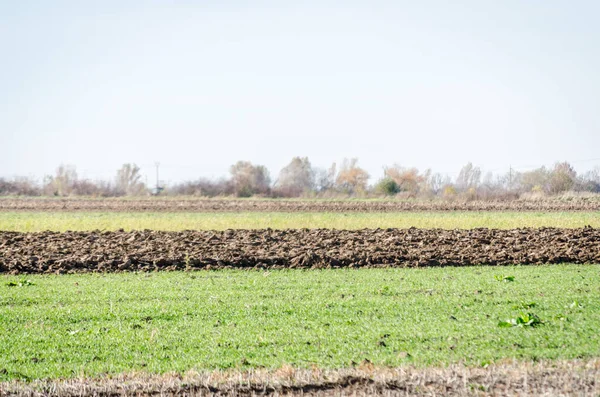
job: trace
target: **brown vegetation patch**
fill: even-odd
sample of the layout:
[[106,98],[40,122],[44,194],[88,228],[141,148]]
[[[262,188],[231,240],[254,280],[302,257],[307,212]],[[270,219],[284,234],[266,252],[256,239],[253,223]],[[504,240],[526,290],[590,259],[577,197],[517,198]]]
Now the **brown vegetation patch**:
[[98,379],[80,379],[56,381],[36,381],[29,383],[16,382],[0,383],[0,395],[33,396],[106,396],[129,395],[207,395],[228,396],[307,395],[311,396],[370,395],[404,396],[409,395],[433,396],[437,395],[456,396],[496,396],[519,395],[553,396],[562,395],[598,395],[600,391],[600,360],[594,359],[587,361],[578,360],[534,363],[513,362],[491,365],[486,368],[455,365],[444,368],[383,368],[364,363],[358,368],[334,370],[283,368],[272,370],[193,372],[182,374],[151,375],[145,374],[130,374]]
[[306,212],[395,212],[418,211],[535,211],[539,212],[562,211],[600,211],[600,200],[590,198],[580,197],[569,200],[549,199],[530,201],[525,200],[505,201],[459,201],[455,202],[438,200],[434,201],[366,201],[340,200],[335,201],[315,200],[267,200],[199,199],[187,199],[183,200],[171,199],[87,199],[0,199],[0,211],[104,211],[143,212]]
[[551,228],[502,230],[481,228],[469,230],[417,229],[379,229],[345,230],[318,229],[193,231],[172,232],[147,230],[141,231],[38,232],[34,233],[0,232],[0,273],[52,273],[179,270],[230,268],[312,268],[456,266],[567,263],[600,263],[600,229],[587,227],[579,229],[567,229]]

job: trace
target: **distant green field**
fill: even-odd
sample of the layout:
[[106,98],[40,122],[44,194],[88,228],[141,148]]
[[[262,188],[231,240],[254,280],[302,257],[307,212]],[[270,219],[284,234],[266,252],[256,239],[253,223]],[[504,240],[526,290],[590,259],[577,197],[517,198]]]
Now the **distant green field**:
[[191,229],[201,230],[246,229],[269,228],[277,229],[296,228],[325,228],[348,229],[375,228],[442,228],[447,229],[460,228],[467,229],[481,227],[494,228],[541,227],[557,227],[574,228],[587,226],[600,227],[600,212],[551,212],[547,213],[525,212],[485,212],[412,212],[390,213],[285,213],[277,212],[269,213],[255,212],[233,213],[163,213],[83,212],[0,212],[0,230],[20,231],[24,232],[50,230],[58,231],[75,230],[115,230],[121,228],[128,230],[138,229],[169,230],[173,231]]
[[[93,274],[50,276],[0,276],[0,381],[13,379],[68,378],[135,371],[154,373],[222,368],[277,368],[287,364],[298,367],[346,368],[368,359],[376,365],[395,366],[408,364],[423,366],[460,362],[470,365],[480,365],[508,358],[528,360],[600,357],[600,314],[600,265],[554,265],[550,266],[285,271],[216,271],[139,274]],[[505,320],[513,320],[518,326],[499,326]]]

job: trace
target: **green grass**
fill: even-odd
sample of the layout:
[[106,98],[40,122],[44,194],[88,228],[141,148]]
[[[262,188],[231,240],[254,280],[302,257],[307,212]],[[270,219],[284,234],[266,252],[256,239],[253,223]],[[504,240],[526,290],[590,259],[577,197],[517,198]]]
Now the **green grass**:
[[[301,367],[318,366],[328,368],[348,367],[367,359],[378,365],[393,366],[412,364],[417,366],[463,362],[469,365],[479,365],[507,358],[528,359],[563,359],[600,356],[600,265],[556,265],[550,266],[284,271],[226,271],[178,273],[35,276],[0,276],[0,380],[93,376],[133,371],[155,373],[222,368],[279,367],[286,364]],[[500,327],[498,322],[534,312],[544,324],[534,327]]]
[[413,212],[391,213],[258,213],[254,212],[234,213],[130,213],[108,212],[0,212],[0,230],[20,231],[24,232],[50,230],[60,231],[73,230],[115,230],[121,228],[128,230],[136,229],[171,230],[201,229],[220,230],[229,228],[248,229],[269,227],[274,229],[297,228],[325,228],[348,229],[375,228],[442,228],[446,229],[486,227],[492,228],[541,227],[546,226],[574,228],[589,225],[600,228],[600,212],[556,212],[546,213],[502,212]]

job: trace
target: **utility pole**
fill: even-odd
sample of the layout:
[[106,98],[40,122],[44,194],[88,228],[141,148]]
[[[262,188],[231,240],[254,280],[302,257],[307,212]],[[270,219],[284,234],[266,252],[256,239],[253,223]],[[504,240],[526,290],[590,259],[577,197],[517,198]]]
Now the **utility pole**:
[[159,168],[160,164],[159,162],[155,162],[156,172],[156,190],[155,194],[157,195],[159,194],[161,189],[160,190],[159,181]]
[[512,190],[512,167],[510,164],[509,169],[509,190]]

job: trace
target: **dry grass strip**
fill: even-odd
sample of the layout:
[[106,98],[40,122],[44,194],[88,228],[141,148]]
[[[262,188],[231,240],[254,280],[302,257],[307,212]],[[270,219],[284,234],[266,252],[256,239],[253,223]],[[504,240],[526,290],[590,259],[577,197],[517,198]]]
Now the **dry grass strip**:
[[171,396],[176,395],[199,396],[207,395],[228,396],[270,396],[297,395],[320,396],[358,396],[369,395],[402,396],[414,395],[427,396],[569,396],[573,395],[590,396],[600,396],[600,358],[591,360],[547,361],[537,363],[509,361],[484,368],[455,365],[443,368],[416,368],[412,367],[390,368],[376,367],[366,362],[355,368],[337,370],[283,368],[275,370],[258,369],[246,371],[236,371],[188,372],[184,374],[151,375],[140,373],[133,373],[94,379],[79,379],[0,383],[0,396],[110,396],[133,395]]

